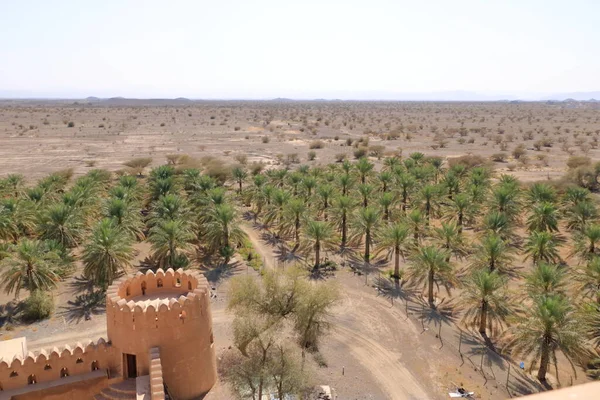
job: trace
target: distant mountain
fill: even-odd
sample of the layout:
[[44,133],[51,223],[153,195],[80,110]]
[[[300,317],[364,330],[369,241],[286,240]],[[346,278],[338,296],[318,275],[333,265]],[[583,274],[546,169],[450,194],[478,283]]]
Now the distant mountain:
[[594,91],[590,92],[582,92],[562,93],[554,94],[543,98],[542,100],[555,100],[562,101],[566,100],[577,101],[596,101],[592,99],[600,98],[600,91]]

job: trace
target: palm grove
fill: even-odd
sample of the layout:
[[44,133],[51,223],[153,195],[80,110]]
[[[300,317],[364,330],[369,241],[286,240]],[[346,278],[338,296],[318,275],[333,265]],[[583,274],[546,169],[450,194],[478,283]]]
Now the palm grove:
[[[130,267],[134,256],[134,243],[147,240],[152,246],[151,260],[156,267],[194,268],[202,257],[208,254],[227,262],[245,240],[239,226],[241,209],[250,210],[254,220],[266,226],[289,251],[299,254],[314,273],[326,264],[324,255],[337,259],[340,250],[355,252],[367,263],[384,256],[391,261],[390,279],[423,289],[423,300],[434,308],[448,298],[461,322],[513,354],[530,358],[542,382],[559,352],[574,364],[591,360],[600,341],[600,248],[600,228],[597,205],[590,191],[577,185],[554,185],[550,182],[524,185],[511,175],[494,175],[485,165],[473,165],[468,157],[446,161],[415,152],[406,158],[387,157],[377,166],[366,158],[320,166],[302,165],[293,170],[278,168],[263,171],[260,167],[241,164],[215,177],[198,169],[165,165],[152,169],[146,177],[125,174],[116,178],[106,171],[94,170],[74,181],[68,171],[53,174],[26,188],[21,176],[11,175],[1,181],[0,231],[3,286],[7,292],[17,295],[22,288],[28,290],[34,310],[47,300],[47,292],[73,271],[75,261],[82,260],[86,276],[102,289]],[[252,344],[242,343],[239,350],[258,352],[263,344],[274,350],[287,346],[264,332],[273,332],[287,319],[289,329],[296,332],[303,349],[309,347],[297,322],[303,318],[302,306],[311,302],[310,285],[298,290],[308,299],[289,310],[275,307],[260,294],[262,290],[246,282],[240,289],[260,298],[258,309],[250,309],[241,302],[229,304],[237,312],[237,331],[252,338]],[[261,335],[252,334],[247,315],[262,323]],[[335,299],[326,297],[330,301],[319,309],[325,312]]]

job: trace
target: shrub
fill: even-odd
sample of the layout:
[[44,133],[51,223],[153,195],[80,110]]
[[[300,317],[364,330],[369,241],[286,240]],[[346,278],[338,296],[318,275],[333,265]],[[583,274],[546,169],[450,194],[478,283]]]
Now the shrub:
[[319,140],[314,140],[316,141],[312,141],[309,145],[309,149],[322,149],[325,145],[323,141]]
[[316,152],[314,151],[309,151],[308,154],[308,160],[311,161],[315,160],[316,156]]
[[448,164],[450,168],[456,165],[463,165],[467,168],[471,168],[481,166],[485,166],[487,163],[485,158],[479,155],[474,155],[471,154],[462,156],[448,159]]
[[75,126],[75,123],[71,121],[69,123],[68,121],[67,127],[72,128]]
[[234,155],[234,160],[238,162],[238,163],[242,165],[246,165],[247,163],[247,155],[242,153],[241,153]]
[[385,151],[386,147],[382,145],[374,145],[369,147],[369,154],[374,157],[376,157],[379,159],[382,157]]
[[236,126],[234,127],[234,131],[239,131],[241,128],[242,127]]
[[270,142],[270,138],[268,136],[264,136],[262,138],[261,137],[262,143],[266,144]]
[[521,143],[520,145],[519,145],[513,149],[512,153],[513,157],[517,160],[524,156],[527,152],[525,148]]
[[508,170],[510,171],[514,171],[516,169],[517,165],[513,163],[509,163],[507,166]]
[[354,156],[354,158],[359,159],[363,157],[367,154],[368,149],[365,147],[361,146],[354,150],[353,154]]
[[567,161],[567,165],[569,169],[575,169],[580,167],[589,166],[591,165],[591,160],[589,157],[583,156],[571,156]]
[[165,125],[164,121],[163,123],[160,124],[161,127],[164,127]]
[[232,167],[226,164],[223,160],[219,159],[209,156],[201,158],[201,162],[204,167],[204,174],[209,176],[217,180],[221,185],[231,177]]
[[347,157],[348,156],[344,153],[339,153],[335,155],[335,158],[336,162],[340,163],[344,161]]
[[180,158],[180,155],[178,154],[168,154],[167,156],[166,154],[167,164],[172,165],[176,165],[178,162]]
[[351,146],[353,142],[353,139],[351,138],[347,138],[346,141],[346,146]]
[[136,158],[131,160],[124,163],[122,164],[130,168],[136,173],[141,176],[143,169],[150,165],[152,161],[152,158],[147,157],[145,158]]
[[36,290],[24,301],[23,318],[28,321],[35,321],[48,318],[54,310],[54,302],[52,296],[49,294],[40,290]]
[[495,162],[505,162],[507,157],[507,154],[502,152],[498,153],[496,153],[491,156],[491,159]]

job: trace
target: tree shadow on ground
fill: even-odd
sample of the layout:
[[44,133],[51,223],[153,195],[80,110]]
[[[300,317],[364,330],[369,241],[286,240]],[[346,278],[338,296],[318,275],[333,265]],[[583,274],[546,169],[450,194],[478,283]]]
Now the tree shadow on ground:
[[83,319],[89,319],[96,315],[100,315],[106,312],[105,304],[106,294],[103,290],[97,289],[76,296],[75,300],[69,300],[66,306],[61,307],[62,311],[59,313],[64,316],[69,323],[74,322],[78,323]]
[[71,292],[75,295],[80,294],[86,292],[90,292],[94,290],[94,285],[92,281],[87,278],[83,275],[79,275],[81,276],[73,277],[72,281],[68,283],[68,287]]
[[386,267],[387,262],[384,258],[372,259],[368,262],[364,260],[360,254],[354,252],[347,255],[345,262],[346,264],[351,270],[354,274],[363,275],[367,276],[373,274],[379,274],[382,267]]
[[231,277],[234,273],[236,269],[241,267],[243,263],[233,260],[228,263],[222,263],[214,267],[210,267],[202,266],[199,269],[204,275],[211,285],[217,284],[221,281]]
[[23,310],[24,303],[15,299],[10,301],[5,304],[0,305],[0,328],[10,325],[16,324],[20,322],[19,315]]

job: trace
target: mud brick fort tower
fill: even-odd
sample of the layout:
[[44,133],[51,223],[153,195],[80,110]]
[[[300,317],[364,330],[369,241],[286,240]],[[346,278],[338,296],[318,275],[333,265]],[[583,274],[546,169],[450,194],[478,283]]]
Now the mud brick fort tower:
[[0,364],[0,400],[59,399],[81,399],[142,398],[148,400],[165,399],[165,387],[172,397],[178,400],[194,399],[207,393],[216,381],[216,366],[210,305],[209,286],[205,277],[197,272],[170,269],[166,271],[160,269],[155,273],[151,271],[119,279],[106,292],[107,340],[102,339],[84,344],[66,345],[61,349],[42,350],[34,354],[30,352],[24,357],[15,356],[12,360],[1,359]]

